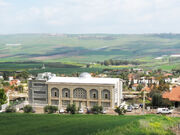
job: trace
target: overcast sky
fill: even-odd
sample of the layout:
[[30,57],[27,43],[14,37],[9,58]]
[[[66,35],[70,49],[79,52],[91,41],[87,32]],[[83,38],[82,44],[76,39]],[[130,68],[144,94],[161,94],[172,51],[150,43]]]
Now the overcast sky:
[[17,33],[118,33],[123,34],[142,33],[180,33],[180,0],[0,0],[0,34]]

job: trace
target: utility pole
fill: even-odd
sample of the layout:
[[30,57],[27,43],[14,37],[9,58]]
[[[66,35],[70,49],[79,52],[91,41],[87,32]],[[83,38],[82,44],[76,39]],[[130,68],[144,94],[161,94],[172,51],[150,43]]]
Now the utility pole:
[[143,92],[143,116],[145,113],[145,89]]

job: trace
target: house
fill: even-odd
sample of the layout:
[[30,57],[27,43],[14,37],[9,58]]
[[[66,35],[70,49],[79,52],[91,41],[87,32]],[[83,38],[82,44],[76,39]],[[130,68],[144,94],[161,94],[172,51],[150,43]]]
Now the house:
[[12,81],[14,79],[13,76],[9,76],[9,81]]
[[136,83],[132,85],[132,89],[136,91],[138,86],[138,84]]
[[12,87],[12,85],[16,86],[20,85],[21,81],[19,79],[15,79],[13,81],[12,79],[9,83]]
[[180,77],[178,78],[166,78],[165,81],[166,82],[173,84],[180,85]]
[[3,76],[0,76],[0,80],[3,80],[4,79]]
[[151,92],[151,88],[147,86],[146,86],[140,91],[145,91],[149,93]]
[[170,92],[166,92],[163,94],[163,98],[166,98],[173,102],[175,102],[175,107],[180,107],[180,86],[174,86],[171,90]]

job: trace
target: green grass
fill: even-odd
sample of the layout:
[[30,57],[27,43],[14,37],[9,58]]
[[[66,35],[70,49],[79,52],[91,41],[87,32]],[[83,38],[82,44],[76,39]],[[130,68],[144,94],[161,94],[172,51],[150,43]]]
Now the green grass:
[[0,114],[0,135],[88,135],[86,134],[93,135],[147,135],[145,134],[154,135],[158,134],[163,135],[169,135],[174,134],[168,129],[174,125],[178,123],[179,118],[172,118],[164,116],[149,115],[145,116],[121,116],[99,115],[59,115],[37,114],[18,114]]
[[39,69],[33,70],[29,70],[30,73],[35,74],[46,72],[49,72],[61,74],[65,74],[70,75],[74,73],[78,73],[87,72],[91,73],[92,72],[100,72],[103,70],[100,68],[47,68],[45,69]]

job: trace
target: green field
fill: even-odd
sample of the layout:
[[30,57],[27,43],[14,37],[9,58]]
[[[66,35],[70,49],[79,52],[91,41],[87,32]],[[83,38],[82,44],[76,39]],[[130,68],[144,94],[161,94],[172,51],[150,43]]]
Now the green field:
[[173,134],[170,129],[176,125],[180,119],[180,118],[175,118],[164,116],[151,115],[141,116],[121,116],[99,115],[69,115],[33,114],[0,114],[0,135],[147,135],[169,135]]
[[[71,67],[66,70],[64,67],[52,68],[47,67],[46,71],[53,71],[57,73],[63,73],[68,74],[75,73],[80,71],[93,72],[98,72],[105,68],[111,68],[115,69],[124,68],[132,68],[133,66],[128,65],[110,66],[106,66],[92,65],[90,69],[82,68],[87,64],[94,62],[107,60],[111,59],[118,60],[124,60],[144,62],[145,63],[138,66],[149,70],[154,69],[160,68],[164,70],[171,70],[180,67],[180,57],[176,58],[169,62],[168,59],[173,54],[180,54],[180,34],[136,34],[132,35],[114,34],[61,34],[57,35],[45,34],[15,34],[13,35],[0,35],[0,70],[3,71],[24,70],[28,70],[32,73],[43,72],[43,70],[41,70],[42,62],[61,62],[69,65],[80,66],[80,68]],[[23,62],[26,61],[36,61],[37,63],[21,64],[15,63],[16,64],[3,63],[6,62]],[[155,60],[154,58],[160,57],[160,56],[164,55],[164,60]]]
[[132,35],[112,34],[78,34],[58,35],[42,34],[18,34],[14,35],[0,35],[0,62],[9,61],[23,61],[27,60],[48,61],[55,61],[66,62],[68,61],[73,62],[84,63],[98,61],[102,61],[106,59],[138,59],[143,60],[151,58],[151,59],[157,57],[164,55],[178,54],[180,51],[180,35],[176,34],[147,34],[135,35],[137,34]]

